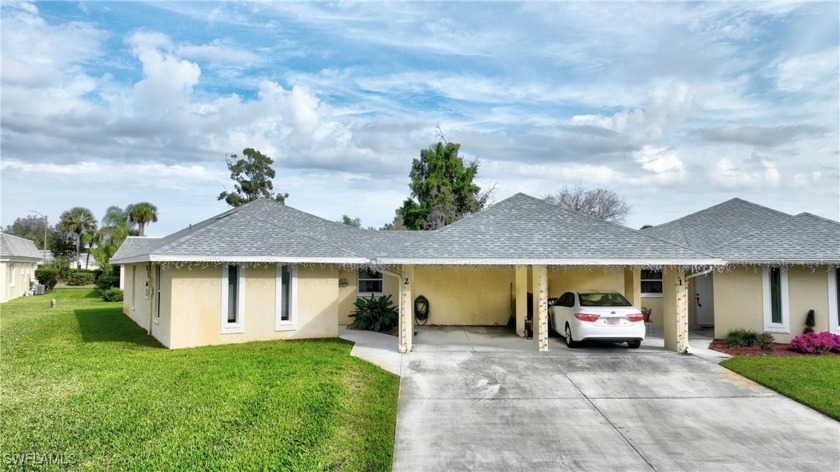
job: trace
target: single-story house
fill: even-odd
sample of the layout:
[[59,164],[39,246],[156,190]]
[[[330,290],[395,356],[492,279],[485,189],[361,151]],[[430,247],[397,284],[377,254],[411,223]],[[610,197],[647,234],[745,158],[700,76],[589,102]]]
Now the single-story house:
[[35,278],[35,269],[43,257],[43,253],[37,249],[33,241],[4,233],[0,233],[0,280],[3,284],[3,289],[0,293],[0,303],[8,301],[25,295],[31,289],[31,285]]
[[[690,287],[689,322],[691,326],[714,327],[715,338],[723,338],[731,329],[742,328],[771,332],[778,342],[788,342],[803,331],[808,310],[815,310],[816,331],[829,331],[840,334],[840,223],[807,213],[791,215],[736,198],[667,223],[646,229],[642,232],[726,261],[726,266],[694,279]],[[658,308],[659,299],[658,271],[649,270],[642,273],[642,304]]]
[[637,305],[641,304],[642,271],[661,269],[660,323],[667,347],[681,352],[687,348],[689,273],[723,266],[723,259],[632,229],[555,206],[519,193],[435,232],[364,230],[326,220],[267,199],[251,202],[162,238],[129,237],[111,261],[121,266],[125,313],[168,348],[179,348],[260,340],[337,336],[339,325],[348,324],[356,297],[384,294],[393,296],[400,312],[397,342],[401,352],[411,351],[414,321],[413,298],[422,295],[429,301],[429,323],[437,325],[505,325],[513,316],[517,334],[524,335],[530,292],[535,348],[548,349],[547,300],[566,291],[591,288],[617,290]]

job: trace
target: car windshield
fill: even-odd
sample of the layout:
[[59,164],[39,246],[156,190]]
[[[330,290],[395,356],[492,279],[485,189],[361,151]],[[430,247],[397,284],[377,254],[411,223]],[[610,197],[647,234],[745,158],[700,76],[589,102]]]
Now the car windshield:
[[618,293],[596,293],[579,293],[580,305],[584,307],[620,307],[633,306],[628,300]]

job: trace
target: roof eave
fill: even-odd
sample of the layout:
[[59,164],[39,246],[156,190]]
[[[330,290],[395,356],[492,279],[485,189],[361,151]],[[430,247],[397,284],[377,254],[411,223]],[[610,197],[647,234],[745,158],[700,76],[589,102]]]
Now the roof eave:
[[370,260],[366,258],[354,257],[294,257],[272,256],[225,256],[163,255],[148,254],[140,256],[128,257],[118,260],[111,260],[114,265],[151,262],[176,263],[277,263],[300,264],[330,264],[357,265],[370,264]]
[[372,260],[373,264],[388,265],[392,264],[417,265],[509,265],[511,266],[522,265],[569,266],[721,266],[726,264],[720,259],[585,259],[521,259],[509,258],[505,259],[491,258],[410,258],[389,257]]

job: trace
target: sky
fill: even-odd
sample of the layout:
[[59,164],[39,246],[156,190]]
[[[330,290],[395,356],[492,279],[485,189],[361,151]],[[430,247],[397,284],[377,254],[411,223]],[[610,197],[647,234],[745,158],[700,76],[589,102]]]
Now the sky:
[[436,142],[438,125],[448,141],[460,143],[463,158],[481,162],[477,183],[498,201],[520,192],[540,197],[566,186],[608,187],[633,206],[626,226],[663,223],[735,197],[790,213],[808,212],[840,221],[840,4],[833,2],[582,3],[560,2],[334,2],[330,3],[152,2],[19,2],[2,0],[2,85],[0,89],[0,142],[3,227],[20,217],[45,214],[52,225],[70,207],[85,206],[101,219],[107,207],[149,201],[159,208],[159,221],[148,226],[147,235],[160,237],[229,209],[216,196],[233,187],[224,157],[252,147],[275,159],[275,189],[288,194],[287,205],[335,221],[345,214],[380,228],[409,195],[409,169],[420,150]]

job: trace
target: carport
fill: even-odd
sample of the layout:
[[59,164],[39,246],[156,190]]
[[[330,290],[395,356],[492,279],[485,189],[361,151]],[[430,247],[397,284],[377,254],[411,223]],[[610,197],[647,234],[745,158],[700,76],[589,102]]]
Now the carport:
[[[621,290],[637,306],[640,302],[640,274],[642,268],[653,267],[663,269],[663,333],[666,348],[683,353],[688,347],[688,308],[686,271],[724,264],[720,260],[665,241],[650,237],[638,231],[557,207],[523,194],[518,194],[510,198],[400,248],[399,252],[374,260],[375,265],[389,268],[389,273],[399,278],[399,351],[405,353],[412,351],[414,326],[413,301],[424,285],[423,275],[434,269],[440,274],[472,268],[478,271],[492,269],[512,273],[512,284],[503,295],[512,297],[511,314],[515,315],[517,335],[524,336],[529,292],[533,294],[533,344],[536,351],[548,351],[548,314],[549,280],[551,272],[588,271],[620,274],[623,278]],[[452,282],[445,288],[452,300],[466,295],[464,278],[451,277]],[[566,290],[566,287],[550,287],[554,290]]]

